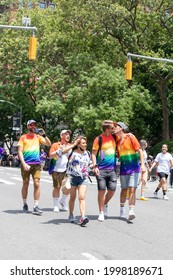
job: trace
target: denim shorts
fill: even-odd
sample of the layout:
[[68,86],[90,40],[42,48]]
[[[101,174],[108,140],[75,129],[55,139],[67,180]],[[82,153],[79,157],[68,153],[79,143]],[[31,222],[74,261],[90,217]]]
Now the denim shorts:
[[86,185],[87,186],[89,182],[89,181],[88,177],[85,177],[83,178],[79,176],[71,176],[71,183],[70,181],[71,185],[72,186],[73,186],[77,187],[81,185]]
[[122,190],[123,189],[127,189],[128,187],[132,187],[136,188],[138,187],[138,183],[139,173],[135,173],[137,172],[127,175],[120,175],[120,181]]
[[109,190],[114,191],[116,190],[117,179],[116,178],[116,174],[115,170],[99,170],[100,174],[99,176],[96,176],[97,182],[98,190],[107,190],[105,189]]

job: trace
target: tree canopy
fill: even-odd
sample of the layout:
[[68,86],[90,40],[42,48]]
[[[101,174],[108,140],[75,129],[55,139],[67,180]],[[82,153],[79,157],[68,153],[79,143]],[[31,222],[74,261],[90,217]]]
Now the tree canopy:
[[[46,130],[52,140],[58,138],[59,130],[64,127],[68,127],[72,129],[81,128],[91,143],[96,135],[100,133],[100,124],[105,119],[112,119],[116,121],[123,121],[128,125],[130,130],[136,134],[138,138],[146,138],[152,145],[159,141],[172,139],[173,127],[172,118],[173,114],[172,107],[173,95],[172,91],[173,75],[173,65],[169,63],[133,58],[133,79],[131,83],[125,80],[124,65],[127,60],[127,53],[129,52],[148,56],[172,59],[172,19],[172,1],[150,0],[151,1],[99,0],[78,1],[72,0],[54,0],[55,9],[48,8],[43,10],[37,6],[29,10],[25,0],[23,8],[17,9],[15,13],[6,12],[0,16],[0,25],[21,25],[23,16],[31,17],[31,25],[36,26],[38,30],[35,35],[38,39],[36,62],[28,60],[29,37],[33,34],[29,31],[6,29],[0,29],[0,65],[1,69],[0,76],[0,99],[8,100],[22,107],[23,115],[23,124],[24,130],[28,119],[35,118]],[[4,125],[0,127],[1,141],[5,140],[6,135],[10,135],[11,131],[10,118],[17,108],[11,108],[8,104],[0,103],[0,115]],[[14,5],[16,1],[10,1],[10,5]]]

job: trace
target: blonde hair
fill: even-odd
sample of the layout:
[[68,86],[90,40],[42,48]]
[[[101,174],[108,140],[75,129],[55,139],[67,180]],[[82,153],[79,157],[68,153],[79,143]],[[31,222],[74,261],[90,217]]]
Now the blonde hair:
[[140,145],[142,149],[145,149],[147,146],[147,141],[143,139],[140,140]]

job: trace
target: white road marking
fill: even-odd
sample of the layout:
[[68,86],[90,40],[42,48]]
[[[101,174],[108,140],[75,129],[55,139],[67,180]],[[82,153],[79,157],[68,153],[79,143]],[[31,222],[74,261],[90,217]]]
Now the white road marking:
[[[22,178],[16,177],[11,177],[12,179],[22,182],[23,181]],[[30,184],[33,184],[33,182],[34,181],[30,180]]]
[[82,253],[80,254],[86,258],[86,259],[91,260],[97,260],[99,259],[89,253]]
[[2,183],[10,185],[15,185],[15,183],[11,182],[6,180],[0,179],[0,183]]

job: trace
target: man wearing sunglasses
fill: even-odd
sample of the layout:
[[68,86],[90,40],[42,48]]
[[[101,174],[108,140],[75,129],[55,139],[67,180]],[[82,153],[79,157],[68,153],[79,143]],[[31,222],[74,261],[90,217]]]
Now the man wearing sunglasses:
[[[108,203],[114,195],[116,189],[116,185],[117,181],[115,167],[116,169],[116,138],[112,135],[114,132],[113,120],[106,120],[102,122],[102,134],[95,138],[93,143],[92,152],[92,159],[95,173],[97,181],[98,195],[98,200],[99,212],[98,221],[103,222],[108,215]],[[100,141],[101,139],[101,143],[99,143]]]
[[23,181],[22,191],[23,206],[23,210],[24,212],[28,212],[28,208],[27,199],[29,183],[30,179],[30,175],[32,175],[34,186],[34,201],[33,214],[37,215],[41,215],[42,214],[42,210],[38,207],[40,194],[40,176],[41,172],[40,153],[40,145],[50,146],[51,142],[43,129],[37,129],[37,124],[35,120],[29,120],[27,123],[27,133],[22,135],[19,140],[18,145],[18,153],[21,164],[21,173]]

